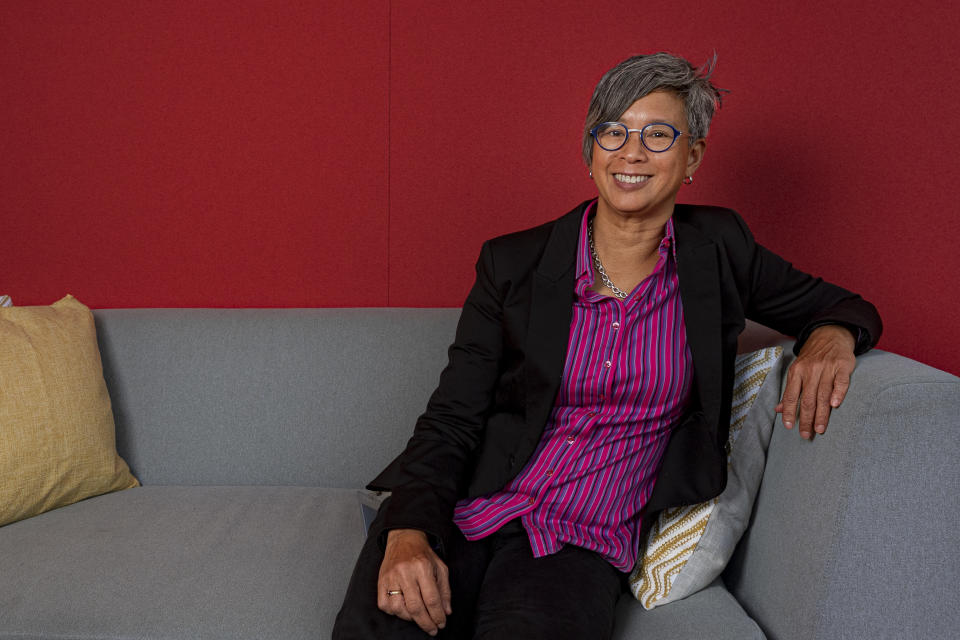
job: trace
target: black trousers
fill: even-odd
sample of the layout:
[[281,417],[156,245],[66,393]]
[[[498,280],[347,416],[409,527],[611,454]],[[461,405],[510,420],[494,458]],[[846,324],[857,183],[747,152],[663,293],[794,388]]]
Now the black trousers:
[[[448,616],[446,627],[435,636],[439,640],[500,640],[510,638],[529,640],[602,640],[611,637],[616,604],[626,585],[625,576],[596,553],[569,544],[556,554],[534,559],[526,532],[518,520],[506,525],[498,532],[482,540],[469,542],[456,530],[444,559],[450,570],[452,616]],[[415,624],[380,611],[377,606],[377,582],[383,554],[376,539],[369,537],[363,547],[334,627],[333,640],[423,640],[430,637]]]

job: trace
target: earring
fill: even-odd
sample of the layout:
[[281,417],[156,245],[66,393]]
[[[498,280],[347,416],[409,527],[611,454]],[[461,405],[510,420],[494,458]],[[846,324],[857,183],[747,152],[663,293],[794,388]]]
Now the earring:
[[683,184],[688,185],[692,184],[693,182],[693,177],[691,176],[686,176],[683,180]]
[[592,170],[589,170],[589,176],[592,180],[593,175],[592,172]]

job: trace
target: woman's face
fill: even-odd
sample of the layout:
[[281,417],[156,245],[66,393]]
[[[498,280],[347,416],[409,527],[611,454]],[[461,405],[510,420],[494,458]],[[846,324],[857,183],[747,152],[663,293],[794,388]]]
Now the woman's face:
[[[643,147],[638,132],[631,132],[625,145],[616,151],[605,151],[594,141],[591,171],[599,193],[598,213],[611,214],[665,221],[672,213],[676,195],[685,177],[692,176],[702,160],[706,142],[702,140],[691,141],[688,135],[681,135],[667,151],[655,153]],[[639,129],[653,122],[666,123],[685,133],[689,130],[682,101],[676,94],[666,91],[656,91],[634,102],[618,119],[630,129]]]

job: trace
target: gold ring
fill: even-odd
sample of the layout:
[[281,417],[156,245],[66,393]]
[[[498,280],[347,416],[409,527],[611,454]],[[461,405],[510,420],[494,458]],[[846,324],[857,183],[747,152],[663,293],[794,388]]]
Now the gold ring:
[[389,590],[385,593],[389,596],[391,596],[402,595],[402,591],[400,590]]

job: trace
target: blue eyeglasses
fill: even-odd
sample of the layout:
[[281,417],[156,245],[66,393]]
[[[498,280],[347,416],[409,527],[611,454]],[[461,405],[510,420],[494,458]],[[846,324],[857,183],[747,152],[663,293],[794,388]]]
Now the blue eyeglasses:
[[642,145],[648,150],[655,153],[661,153],[669,150],[680,136],[685,133],[666,123],[652,123],[645,126],[641,129],[630,129],[625,124],[618,122],[606,122],[598,125],[589,131],[602,149],[609,151],[616,151],[625,145],[631,132],[639,132]]

